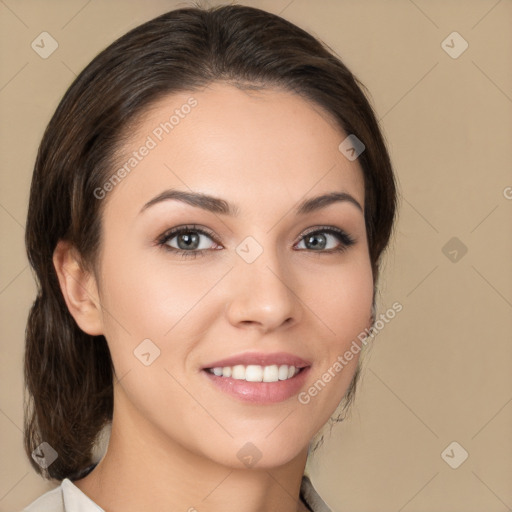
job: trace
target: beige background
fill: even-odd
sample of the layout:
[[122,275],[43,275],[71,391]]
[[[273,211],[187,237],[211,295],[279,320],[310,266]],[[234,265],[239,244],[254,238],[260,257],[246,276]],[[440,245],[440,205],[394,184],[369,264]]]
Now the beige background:
[[[379,301],[379,313],[398,300],[404,308],[374,339],[351,418],[335,427],[309,468],[317,490],[335,512],[503,512],[512,509],[512,235],[512,1],[508,0],[434,1],[421,0],[355,1],[260,0],[246,3],[284,16],[327,42],[369,89],[389,145],[402,196],[395,239],[385,261]],[[72,79],[101,49],[132,27],[170,9],[190,3],[167,1],[76,1],[0,0],[1,67],[0,72],[1,154],[0,223],[2,233],[0,287],[1,336],[0,439],[0,512],[18,510],[51,487],[31,469],[22,448],[22,363],[25,321],[36,288],[24,253],[23,237],[29,187],[37,147],[47,122]],[[57,40],[60,47],[46,60],[31,49],[31,42],[45,30]],[[441,42],[456,30],[470,45],[456,60],[443,51]],[[470,454],[461,466],[453,470],[440,455],[455,440]],[[460,249],[444,245],[455,236]],[[460,448],[455,449],[450,460],[458,460]],[[448,251],[459,250],[455,261]],[[461,258],[460,244],[468,248]]]

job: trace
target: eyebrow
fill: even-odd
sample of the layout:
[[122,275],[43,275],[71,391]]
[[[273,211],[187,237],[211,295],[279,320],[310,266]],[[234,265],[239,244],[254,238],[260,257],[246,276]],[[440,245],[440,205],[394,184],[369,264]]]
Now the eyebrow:
[[[140,213],[152,206],[163,201],[176,200],[207,211],[214,213],[235,217],[239,215],[240,211],[237,205],[231,204],[222,199],[202,193],[168,189],[159,194],[146,203],[141,209]],[[351,195],[345,192],[333,192],[325,194],[302,201],[295,209],[296,214],[302,215],[322,209],[332,204],[340,202],[347,202],[353,204],[364,214],[363,209],[359,202]]]

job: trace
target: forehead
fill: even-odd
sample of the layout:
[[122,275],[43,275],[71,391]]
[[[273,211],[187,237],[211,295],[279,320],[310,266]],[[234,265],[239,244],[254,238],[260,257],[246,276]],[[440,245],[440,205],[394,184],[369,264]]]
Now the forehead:
[[113,206],[130,198],[129,204],[138,209],[154,195],[167,188],[198,191],[225,198],[236,204],[259,206],[264,202],[266,207],[300,200],[306,196],[334,190],[348,192],[364,205],[364,183],[362,171],[357,161],[350,161],[337,149],[346,136],[330,114],[320,106],[295,94],[281,89],[241,90],[231,85],[216,83],[198,91],[181,92],[166,96],[153,104],[132,128],[132,132],[118,154],[116,170],[124,167],[123,177],[109,194]]

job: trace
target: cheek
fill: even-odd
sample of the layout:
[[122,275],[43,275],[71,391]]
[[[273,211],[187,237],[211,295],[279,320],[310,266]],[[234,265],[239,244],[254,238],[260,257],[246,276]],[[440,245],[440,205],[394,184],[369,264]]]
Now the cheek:
[[362,346],[362,336],[369,327],[373,294],[373,278],[370,261],[362,258],[350,264],[341,265],[331,272],[320,272],[316,275],[310,273],[310,278],[315,285],[309,287],[309,296],[304,302],[310,306],[317,318],[318,350],[316,354],[318,361],[314,374],[309,381],[310,385],[299,398],[300,403],[307,406],[312,415],[316,415],[320,424],[326,421],[339,404],[345,394],[357,368]]
[[354,260],[353,264],[343,264],[327,272],[323,270],[316,273],[309,273],[307,292],[304,291],[303,296],[308,297],[305,301],[316,315],[320,324],[324,326],[325,340],[332,340],[331,346],[341,348],[354,339],[369,326],[374,287],[370,261],[364,259]]
[[[118,251],[126,256],[118,257],[112,250],[109,257],[106,250],[102,268],[103,281],[101,301],[106,310],[103,316],[105,333],[118,378],[130,370],[132,374],[151,369],[164,369],[181,374],[185,371],[189,354],[218,316],[218,303],[213,303],[211,291],[226,272],[226,265],[204,266],[200,271],[198,265],[171,263],[163,256],[156,258],[137,256],[136,251]],[[148,369],[136,357],[141,347],[147,347],[158,356]],[[151,371],[140,375],[142,381]],[[170,377],[163,371],[163,377]]]
[[[156,425],[191,449],[200,448],[212,457],[225,457],[235,449],[220,431],[215,445],[207,442],[217,427],[211,423],[212,417],[222,417],[242,439],[248,431],[264,433],[275,429],[275,417],[255,417],[250,420],[240,416],[239,408],[225,409],[226,401],[219,399],[215,393],[206,396],[210,415],[190,396],[202,396],[205,391],[186,371],[187,357],[218,327],[221,332],[228,328],[222,313],[226,300],[238,296],[239,286],[233,279],[220,282],[230,265],[200,263],[196,265],[171,263],[163,257],[153,258],[137,256],[135,251],[117,251],[124,256],[118,258],[112,248],[103,261],[102,301],[107,312],[104,316],[108,341],[117,375],[122,382],[117,403],[126,408],[134,406]],[[357,365],[357,356],[328,382],[326,373],[368,324],[373,292],[373,281],[369,262],[359,253],[351,257],[341,258],[331,265],[301,259],[300,265],[290,266],[289,284],[302,315],[298,329],[318,363],[315,375],[311,375],[305,391],[312,390],[310,394],[303,395],[308,401],[295,401],[288,406],[296,410],[292,432],[279,429],[268,440],[263,433],[259,443],[271,453],[284,448],[284,453],[290,453],[306,439],[312,437],[330,417],[345,393]],[[161,352],[150,366],[145,366],[135,358],[133,351],[147,338],[154,341]],[[171,421],[169,411],[180,417],[180,422]],[[319,379],[326,385],[315,385]]]
[[156,410],[167,411],[170,406],[179,407],[191,406],[188,395],[180,392],[180,387],[170,374],[175,375],[181,381],[182,370],[188,353],[196,342],[195,330],[201,328],[195,321],[190,323],[189,319],[197,320],[196,310],[201,309],[198,301],[220,277],[199,275],[197,269],[192,273],[192,266],[171,265],[162,258],[137,257],[135,251],[117,252],[124,257],[116,257],[116,253],[111,248],[110,252],[105,251],[102,267],[103,284],[101,301],[104,308],[103,317],[106,337],[117,376],[130,402],[150,417]]
[[126,257],[106,259],[105,264],[103,295],[105,306],[115,312],[116,320],[130,332],[133,337],[150,337],[163,338],[182,319],[186,316],[219,277],[208,272],[200,273],[191,266],[170,265],[164,258],[146,258]]

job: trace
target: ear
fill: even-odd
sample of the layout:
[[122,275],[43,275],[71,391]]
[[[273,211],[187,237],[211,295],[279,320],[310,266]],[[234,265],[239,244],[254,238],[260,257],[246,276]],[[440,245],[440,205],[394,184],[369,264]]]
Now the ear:
[[59,281],[61,290],[69,311],[80,328],[89,335],[98,335],[103,334],[102,309],[100,304],[97,284],[93,274],[85,271],[82,267],[78,253],[72,244],[61,239],[57,244],[53,254],[53,262]]

